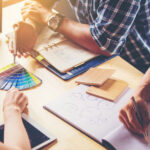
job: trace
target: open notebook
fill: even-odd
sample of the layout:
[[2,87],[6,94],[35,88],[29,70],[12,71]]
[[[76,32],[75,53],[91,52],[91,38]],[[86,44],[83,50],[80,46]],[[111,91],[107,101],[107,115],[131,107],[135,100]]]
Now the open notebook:
[[38,38],[34,47],[34,49],[38,51],[49,63],[59,71],[63,73],[64,73],[72,69],[77,66],[82,64],[93,58],[94,58],[98,55],[91,52],[68,40],[64,38],[64,36],[59,33],[55,32],[54,32],[47,27],[44,27]]
[[[87,94],[86,93],[86,92],[89,87],[85,85],[79,85],[69,92],[57,99],[44,106],[44,108],[53,113],[68,123],[87,135],[96,141],[100,143],[102,143],[103,139],[107,140],[110,143],[118,150],[146,150],[150,149],[150,145],[145,144],[144,139],[143,137],[135,137],[137,136],[131,134],[127,129],[123,127],[118,118],[118,113],[120,109],[127,101],[132,94],[134,90],[127,88],[117,100],[116,102],[112,102]],[[149,132],[149,137],[150,135],[150,130]],[[141,148],[137,148],[137,147],[137,146]]]
[[[103,138],[108,141],[110,142],[108,143],[110,143],[118,150],[150,150],[150,143],[146,144],[144,138],[140,136],[136,136],[134,135],[130,132],[122,125],[121,125],[105,137]],[[150,128],[149,126],[148,130],[149,140],[150,138]]]

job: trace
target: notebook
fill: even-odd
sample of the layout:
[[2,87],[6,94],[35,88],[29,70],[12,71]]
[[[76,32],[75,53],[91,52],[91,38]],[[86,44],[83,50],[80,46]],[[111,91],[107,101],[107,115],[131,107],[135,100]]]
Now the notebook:
[[[136,136],[134,135],[130,132],[122,125],[121,125],[105,137],[104,138],[107,142],[108,140],[110,144],[114,146],[117,150],[150,150],[150,143],[146,143],[143,137],[139,136]],[[150,140],[150,125],[148,128],[148,136]]]
[[[100,98],[87,94],[86,92],[89,87],[86,85],[79,85],[57,99],[54,100],[44,106],[45,109],[53,113],[57,116],[65,121],[74,127],[90,137],[96,141],[101,144],[104,138],[109,141],[110,138],[106,138],[112,133],[113,130],[115,133],[121,124],[118,118],[118,114],[120,110],[120,109],[128,100],[131,96],[133,92],[133,90],[129,88],[127,88],[115,102],[107,101],[102,98]],[[137,150],[133,144],[133,146],[132,150]],[[142,141],[140,141],[139,145],[143,145]],[[121,129],[126,133],[126,129]],[[130,135],[130,138],[135,137]],[[120,142],[121,141],[116,141],[116,143]],[[124,137],[125,136],[126,139],[126,137],[123,132]],[[121,136],[122,135],[118,135],[116,136]],[[119,149],[117,150],[121,150],[123,149]],[[113,142],[112,145],[114,144]]]
[[62,35],[59,33],[55,32],[51,30],[47,27],[45,27],[41,32],[35,44],[34,49],[38,51],[49,63],[51,65],[61,72],[64,73],[88,61],[97,56],[99,55],[97,54],[95,54],[68,40]]

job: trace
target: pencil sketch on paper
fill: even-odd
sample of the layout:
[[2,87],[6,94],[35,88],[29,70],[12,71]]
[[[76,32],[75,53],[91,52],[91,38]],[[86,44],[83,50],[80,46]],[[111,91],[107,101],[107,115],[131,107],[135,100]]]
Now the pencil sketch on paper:
[[[85,92],[88,87],[86,86],[82,86],[82,88],[80,88],[71,92],[67,98],[63,99],[63,101],[66,101],[61,105],[61,109],[64,113],[65,111],[67,116],[68,115],[72,116],[76,118],[80,118],[83,122],[83,120],[89,124],[91,125],[94,124],[101,125],[105,120],[105,122],[109,121],[110,116],[108,112],[110,112],[111,109],[113,109],[114,103],[112,102],[106,101],[102,99],[96,97],[88,94]],[[66,113],[70,112],[69,113],[69,114]],[[106,114],[107,111],[107,116]]]
[[79,85],[59,98],[48,104],[44,106],[46,109],[52,112],[70,124],[89,135],[99,140],[110,132],[114,129],[119,125],[120,125],[120,122],[118,118],[118,113],[120,109],[129,98],[134,90],[128,88],[116,102],[107,101],[101,98],[96,97],[88,94],[86,92],[89,87],[85,85]]

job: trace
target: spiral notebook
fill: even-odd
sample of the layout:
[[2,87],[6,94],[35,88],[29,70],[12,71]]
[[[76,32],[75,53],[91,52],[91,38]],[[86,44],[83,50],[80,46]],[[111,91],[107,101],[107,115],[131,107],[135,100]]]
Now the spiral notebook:
[[[145,144],[143,141],[143,137],[137,137],[133,135],[124,128],[120,122],[118,118],[118,114],[121,107],[126,103],[133,92],[133,90],[129,88],[127,88],[115,102],[111,102],[106,100],[102,98],[98,98],[94,96],[87,94],[86,92],[89,87],[85,85],[79,85],[69,92],[63,95],[59,98],[53,101],[52,101],[44,106],[45,109],[53,113],[57,116],[65,121],[82,132],[90,137],[99,143],[102,144],[107,147],[108,144],[111,145],[111,149],[123,150],[127,150],[131,149],[133,150],[137,150],[137,146],[135,144],[139,145],[142,148],[146,148],[143,150],[147,150],[150,149],[149,145]],[[128,142],[130,138],[130,144],[129,146]],[[103,141],[108,141],[106,142]]]
[[55,32],[51,30],[47,27],[45,27],[40,34],[35,44],[34,49],[38,51],[47,61],[49,64],[56,68],[59,72],[64,73],[90,60],[98,56],[98,54],[95,54],[68,40],[62,35],[59,33]]

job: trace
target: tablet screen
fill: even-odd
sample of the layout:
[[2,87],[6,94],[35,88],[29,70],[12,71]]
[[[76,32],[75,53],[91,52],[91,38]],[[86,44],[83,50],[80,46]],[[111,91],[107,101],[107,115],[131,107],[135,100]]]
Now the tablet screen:
[[32,148],[50,139],[49,137],[48,137],[36,128],[31,125],[30,123],[23,119],[23,122],[28,134],[30,140],[31,146]]
[[[23,122],[28,134],[30,141],[32,149],[34,147],[35,147],[40,144],[46,142],[44,141],[48,141],[50,138],[44,134],[39,130],[36,128],[31,124],[25,120],[23,118]],[[4,125],[1,125],[0,128],[0,141],[2,142],[4,141],[3,137],[4,139]]]

